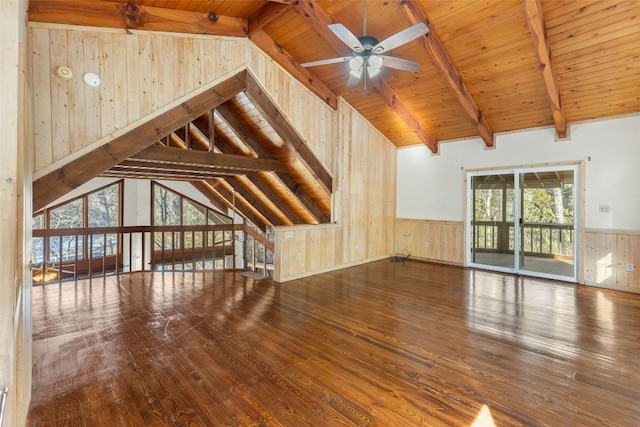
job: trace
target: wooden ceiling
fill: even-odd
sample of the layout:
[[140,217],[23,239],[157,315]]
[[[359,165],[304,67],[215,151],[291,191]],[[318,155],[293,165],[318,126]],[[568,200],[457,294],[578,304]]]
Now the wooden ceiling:
[[640,111],[640,2],[636,0],[367,0],[367,33],[381,40],[420,21],[427,23],[431,31],[426,36],[393,50],[391,55],[409,59],[422,64],[414,73],[385,68],[380,78],[372,79],[366,92],[362,86],[346,87],[347,72],[345,63],[302,69],[299,63],[349,54],[349,49],[328,30],[327,23],[342,23],[358,36],[363,31],[363,0],[30,0],[29,20],[38,21],[249,37],[261,48],[329,103],[335,104],[335,96],[342,96],[399,147],[423,143],[436,152],[438,142],[473,137],[483,137],[487,146],[493,145],[493,133],[554,125],[562,138],[571,122],[628,114]]
[[[348,87],[346,62],[303,69],[300,63],[351,54],[348,48],[328,29],[327,24],[342,23],[359,37],[363,31],[363,0],[30,0],[28,18],[32,21],[66,24],[247,37],[312,91],[335,108],[338,96],[343,97],[398,147],[423,144],[436,153],[441,142],[474,137],[482,138],[486,146],[493,146],[495,133],[554,125],[559,138],[565,137],[572,122],[637,113],[640,109],[640,0],[367,0],[366,33],[382,40],[418,22],[427,23],[430,33],[393,50],[390,54],[420,63],[415,73],[384,68],[380,76],[369,80],[366,85]],[[260,103],[237,96],[214,113],[197,118],[156,145],[179,147],[185,144],[208,150],[207,125],[226,138],[219,153],[248,154],[262,146],[265,152],[257,157],[277,159],[278,153],[268,151],[267,146],[239,143],[231,128],[262,126],[246,123],[256,107],[265,119]],[[285,220],[275,209],[265,208],[261,218],[263,224],[277,224],[325,222],[329,216],[330,192],[302,144],[287,140],[292,136],[285,128],[269,130],[288,142],[288,151],[306,159],[306,177],[298,175],[288,187],[295,190],[301,182],[316,182],[316,192],[307,185],[308,193],[302,197],[312,199],[317,209],[315,216],[308,208],[289,213],[297,218]],[[115,175],[142,165],[138,157],[110,171]],[[230,182],[251,187],[242,177],[213,183],[230,191]],[[264,177],[278,172],[256,172]],[[279,184],[270,182],[270,188],[275,191]],[[278,198],[286,198],[285,191],[273,197]]]
[[131,130],[123,133],[100,147],[73,160],[33,182],[33,211],[39,210],[74,188],[96,176],[139,179],[160,179],[189,181],[208,198],[222,212],[234,211],[264,231],[269,226],[327,223],[331,218],[331,195],[333,188],[333,178],[288,122],[282,119],[277,106],[251,74],[242,71],[235,75]]

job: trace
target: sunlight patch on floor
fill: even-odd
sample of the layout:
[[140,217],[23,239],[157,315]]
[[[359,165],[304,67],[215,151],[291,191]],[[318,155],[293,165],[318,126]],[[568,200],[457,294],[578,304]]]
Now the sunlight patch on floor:
[[481,409],[476,417],[474,421],[469,427],[496,427],[495,423],[493,419],[489,408],[487,405],[483,405]]

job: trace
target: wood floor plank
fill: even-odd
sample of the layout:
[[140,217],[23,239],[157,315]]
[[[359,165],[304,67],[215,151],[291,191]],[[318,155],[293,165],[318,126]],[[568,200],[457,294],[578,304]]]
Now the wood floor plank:
[[185,273],[140,273],[34,287],[33,294],[33,395],[28,420],[30,426],[68,425],[73,426],[279,425],[292,426],[408,425],[469,426],[484,407],[497,425],[637,425],[640,418],[639,393],[640,373],[640,295],[522,277],[417,262],[397,263],[382,261],[281,284],[227,272]]

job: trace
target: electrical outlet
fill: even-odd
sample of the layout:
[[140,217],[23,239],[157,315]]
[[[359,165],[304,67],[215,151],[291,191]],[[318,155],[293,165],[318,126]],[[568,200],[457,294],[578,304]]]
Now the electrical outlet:
[[610,213],[610,206],[608,205],[599,205],[599,212],[602,213]]
[[628,272],[632,272],[635,271],[636,267],[637,266],[633,263],[627,263],[627,270]]
[[429,244],[428,240],[425,240],[424,243],[424,248],[429,248]]

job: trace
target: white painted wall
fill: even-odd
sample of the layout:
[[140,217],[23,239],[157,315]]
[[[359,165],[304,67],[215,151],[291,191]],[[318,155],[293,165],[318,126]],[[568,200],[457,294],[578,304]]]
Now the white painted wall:
[[[585,227],[590,228],[640,230],[640,114],[628,117],[573,124],[570,128],[570,138],[556,142],[554,128],[536,129],[497,135],[495,149],[486,149],[481,139],[470,139],[440,144],[440,155],[433,155],[424,145],[398,149],[397,160],[397,218],[465,221],[465,170],[483,168],[507,168],[525,165],[574,161],[585,161],[586,189]],[[599,205],[610,205],[610,213],[599,213]]]

